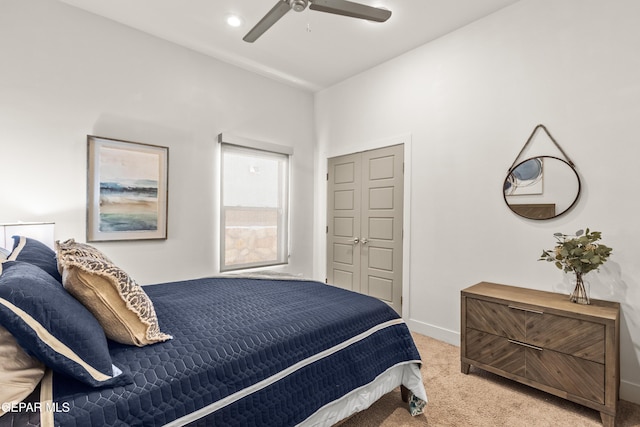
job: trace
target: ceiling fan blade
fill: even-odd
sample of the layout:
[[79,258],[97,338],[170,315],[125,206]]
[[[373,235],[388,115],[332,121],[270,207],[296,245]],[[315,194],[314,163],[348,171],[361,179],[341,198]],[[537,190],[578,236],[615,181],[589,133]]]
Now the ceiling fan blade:
[[311,4],[309,8],[314,10],[356,18],[379,22],[385,22],[391,15],[391,11],[345,0],[310,0]]
[[273,25],[288,12],[292,9],[287,0],[279,0],[276,4],[243,38],[244,41],[251,43],[256,40]]

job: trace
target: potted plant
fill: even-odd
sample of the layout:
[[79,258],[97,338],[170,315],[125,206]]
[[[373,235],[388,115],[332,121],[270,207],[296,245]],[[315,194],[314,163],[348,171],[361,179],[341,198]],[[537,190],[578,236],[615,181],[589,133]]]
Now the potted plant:
[[584,283],[583,276],[593,270],[597,270],[600,266],[606,262],[613,249],[601,243],[595,243],[601,239],[601,232],[595,231],[591,231],[587,227],[586,232],[583,230],[579,230],[573,235],[568,235],[561,233],[554,233],[557,243],[553,249],[549,250],[544,250],[539,260],[545,260],[549,262],[554,262],[557,268],[562,269],[565,273],[574,272],[576,283],[575,288],[570,296],[570,301],[582,304],[590,304],[589,294]]

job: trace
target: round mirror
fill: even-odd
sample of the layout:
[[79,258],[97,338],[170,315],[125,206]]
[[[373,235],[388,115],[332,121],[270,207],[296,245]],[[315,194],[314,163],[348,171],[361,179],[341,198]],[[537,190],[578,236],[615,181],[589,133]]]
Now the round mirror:
[[513,212],[525,218],[538,220],[554,218],[568,211],[577,201],[580,194],[581,185],[579,177],[574,167],[564,160],[550,156],[540,156],[525,160],[512,168],[504,181],[503,192],[505,201]]

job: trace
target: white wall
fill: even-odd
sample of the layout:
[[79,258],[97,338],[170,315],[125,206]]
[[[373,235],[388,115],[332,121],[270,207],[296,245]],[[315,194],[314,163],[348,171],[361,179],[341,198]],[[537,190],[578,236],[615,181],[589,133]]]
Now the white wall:
[[[324,278],[324,231],[326,157],[410,134],[412,157],[410,173],[411,231],[407,320],[414,330],[456,343],[459,337],[459,290],[481,280],[569,292],[563,274],[548,264],[536,261],[542,249],[553,246],[553,231],[570,232],[588,226],[604,233],[604,242],[615,249],[612,257],[599,274],[590,273],[592,295],[622,303],[622,397],[640,404],[640,295],[639,282],[640,222],[634,217],[639,207],[634,164],[640,153],[635,123],[640,115],[640,31],[636,24],[640,3],[634,0],[527,0],[316,95],[315,125],[312,95],[266,79],[51,0],[0,0],[0,221],[56,221],[56,238],[84,240],[86,195],[86,134],[170,146],[169,240],[97,244],[142,284],[213,274],[219,249],[213,219],[216,214],[216,134],[226,132],[294,147],[292,190],[292,257],[289,271]],[[539,222],[517,218],[503,203],[501,188],[506,172],[535,125],[543,122],[577,165],[583,181],[583,195],[574,211],[555,220]],[[547,154],[558,154],[542,139],[534,146]],[[294,122],[280,111],[297,111]]]
[[[224,132],[293,147],[291,191],[292,203],[292,257],[288,271],[310,275],[312,271],[312,241],[308,237],[313,215],[313,98],[311,94],[267,79],[55,1],[47,0],[0,0],[0,222],[23,221],[56,221],[56,239],[74,238],[85,241],[86,171],[86,135],[90,134],[169,147],[169,188],[168,241],[112,242],[96,244],[140,283],[145,284],[197,277],[214,274],[219,251],[215,224],[217,200],[214,196],[217,186],[217,133]],[[283,111],[296,111],[296,120],[292,121]]]
[[[401,134],[410,134],[412,143],[411,192],[411,245],[407,319],[413,330],[459,344],[459,290],[483,280],[569,293],[568,278],[551,264],[536,261],[543,250],[554,246],[553,232],[571,233],[586,226],[603,232],[603,243],[615,248],[609,262],[597,273],[588,274],[593,297],[618,301],[622,304],[621,361],[621,398],[640,403],[640,221],[636,218],[640,206],[636,163],[640,157],[637,120],[640,115],[640,28],[637,24],[640,3],[635,0],[602,1],[598,0],[523,0],[508,8],[317,94],[316,99],[316,123],[318,143],[316,150],[316,231],[324,228],[326,158],[337,150],[357,151],[370,142]],[[544,123],[576,165],[583,181],[582,195],[577,207],[565,215],[550,221],[526,220],[516,216],[505,206],[501,190],[506,173],[536,124]],[[316,233],[314,273],[324,278],[324,233]],[[548,139],[537,137],[528,155],[541,154],[560,155]]]

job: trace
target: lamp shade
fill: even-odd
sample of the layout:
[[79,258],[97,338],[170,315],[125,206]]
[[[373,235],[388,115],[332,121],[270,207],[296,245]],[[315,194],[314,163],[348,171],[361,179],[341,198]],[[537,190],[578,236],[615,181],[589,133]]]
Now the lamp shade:
[[18,222],[16,223],[10,223],[0,224],[0,245],[6,249],[11,250],[13,247],[13,241],[12,236],[23,236],[35,239],[41,242],[52,249],[54,249],[54,222]]

